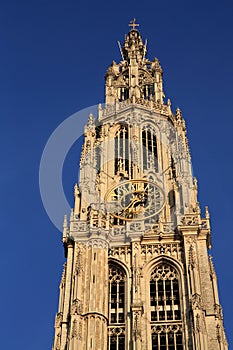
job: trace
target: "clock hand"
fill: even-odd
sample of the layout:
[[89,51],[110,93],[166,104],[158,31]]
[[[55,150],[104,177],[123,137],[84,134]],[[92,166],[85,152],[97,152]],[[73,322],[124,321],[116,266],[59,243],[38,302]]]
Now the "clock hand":
[[134,205],[134,203],[137,199],[137,197],[134,197],[132,201],[127,205],[128,206],[123,209],[124,211],[130,208],[130,205],[131,207],[133,203]]
[[138,193],[133,199],[127,206],[127,207],[124,208],[124,212],[125,211],[131,208],[135,207],[135,204],[143,203],[142,204],[145,202],[145,198],[139,198],[139,195],[143,195],[143,191],[142,193]]

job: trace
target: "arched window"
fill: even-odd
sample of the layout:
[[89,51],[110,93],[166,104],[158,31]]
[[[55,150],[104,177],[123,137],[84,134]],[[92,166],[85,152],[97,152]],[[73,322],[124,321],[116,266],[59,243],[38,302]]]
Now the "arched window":
[[182,339],[182,332],[181,309],[180,296],[179,277],[176,269],[167,263],[163,263],[158,266],[152,271],[150,281],[150,310],[152,333],[152,350],[183,350]]
[[110,265],[109,268],[109,310],[108,314],[109,318],[109,326],[108,331],[109,337],[109,341],[108,350],[125,350],[125,282],[126,276],[123,270],[119,267],[115,265]]
[[142,140],[143,152],[142,150],[143,156],[143,169],[151,169],[153,168],[157,173],[158,169],[158,164],[157,145],[157,141],[155,132],[148,126],[143,128],[142,133]]
[[[130,151],[129,147],[130,147],[129,143],[128,126],[124,124],[122,124],[117,132],[116,131],[115,138],[115,143],[114,147],[115,157],[114,171],[115,175],[118,174],[123,178],[121,179],[128,179],[131,175],[132,171],[132,167],[129,160],[130,156]],[[124,225],[125,223],[126,222],[118,218],[113,218],[113,220],[112,224],[115,225]]]
[[117,132],[115,136],[115,174],[120,173],[128,176],[129,172],[129,152],[128,131],[128,126],[126,125],[121,125],[120,129]]

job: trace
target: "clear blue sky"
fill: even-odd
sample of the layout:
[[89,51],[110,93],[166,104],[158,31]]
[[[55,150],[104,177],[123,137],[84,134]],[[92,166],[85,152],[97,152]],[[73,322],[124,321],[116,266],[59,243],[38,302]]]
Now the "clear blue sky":
[[[140,24],[140,32],[148,41],[148,58],[158,57],[163,68],[166,97],[171,98],[173,108],[180,107],[186,120],[195,176],[199,179],[199,197],[202,207],[209,205],[212,221],[213,254],[220,287],[220,295],[224,310],[225,326],[229,342],[233,344],[232,326],[233,322],[233,231],[232,227],[233,135],[232,98],[233,74],[233,47],[232,43],[233,29],[233,4],[231,0],[213,1],[155,1],[143,2],[138,0],[121,2],[58,0],[7,0],[0,3],[0,41],[1,45],[0,66],[1,166],[1,193],[1,272],[0,309],[1,349],[35,350],[50,349],[52,345],[54,316],[57,310],[58,286],[64,260],[60,232],[56,230],[45,213],[39,194],[38,173],[40,158],[46,142],[52,132],[65,118],[81,109],[104,101],[104,75],[112,60],[120,61],[117,40],[123,41],[130,20],[135,16]],[[78,151],[72,149],[67,158],[64,169],[64,184],[69,200],[72,204],[72,189],[77,177]]]

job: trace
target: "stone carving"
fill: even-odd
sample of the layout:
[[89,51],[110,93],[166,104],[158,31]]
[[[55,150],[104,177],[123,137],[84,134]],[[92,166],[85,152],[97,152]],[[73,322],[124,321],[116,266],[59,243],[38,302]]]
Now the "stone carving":
[[196,332],[200,332],[201,330],[200,316],[198,313],[195,318],[195,330]]
[[115,112],[115,105],[111,104],[110,104],[106,105],[106,107],[102,110],[102,114],[104,117],[114,112]]
[[174,231],[175,227],[174,223],[170,222],[171,223],[161,223],[162,225],[162,232],[165,233],[170,233]]
[[[142,115],[137,113],[134,113],[127,115],[126,122],[130,125],[141,125],[141,124],[143,121],[145,117]],[[138,139],[136,135],[134,135],[133,140],[136,144],[138,143]],[[123,102],[120,103],[120,108],[124,107],[122,106]],[[124,102],[126,102],[125,100]]]
[[178,279],[177,272],[171,265],[166,264],[162,264],[160,265],[154,269],[151,275],[151,280],[153,280],[153,281],[162,279],[163,280],[169,280]]
[[129,246],[121,246],[123,247],[119,247],[111,248],[109,250],[109,256],[121,258],[122,256],[125,257],[125,256],[130,254],[131,252],[131,247]]
[[187,226],[195,226],[199,224],[199,216],[197,215],[185,215],[182,219],[181,221],[182,225]]
[[111,232],[112,232],[113,236],[116,236],[125,234],[125,229],[124,225],[123,227],[118,226],[120,227],[114,227]]
[[[163,114],[167,116],[170,114],[168,106],[163,103],[160,102],[160,100],[156,101],[149,100],[142,98],[135,98],[135,103],[142,106],[147,108],[148,110],[152,110],[155,112]],[[132,103],[132,99],[128,99],[123,101],[116,104],[108,104],[102,111],[102,116],[105,117],[109,116],[116,113],[116,110],[122,110],[127,107]]]
[[55,350],[60,350],[61,344],[61,333],[58,333],[56,337],[55,348]]
[[213,256],[209,255],[209,262],[210,270],[210,274],[212,278],[216,276],[216,275],[213,262],[212,257]]
[[158,234],[163,233],[165,234],[170,233],[174,233],[175,227],[174,223],[172,222],[161,222],[159,219],[159,222],[152,225],[152,228],[151,225],[146,225],[146,227],[147,231],[149,227],[149,232],[152,229],[153,232]]
[[86,128],[89,130],[93,128],[94,126],[95,128],[94,120],[95,122],[94,117],[92,113],[90,113],[88,118],[88,122]]
[[78,222],[73,223],[73,230],[76,230],[82,232],[87,231],[87,223],[85,222],[80,221]]
[[[133,282],[135,290],[135,293],[139,293],[140,281],[141,272],[142,268],[138,266],[138,258],[137,254],[138,254],[137,252],[134,256],[134,260],[133,273]],[[138,247],[136,246],[134,250],[134,251],[138,251]],[[136,244],[137,246],[137,243]]]
[[78,332],[78,340],[82,340],[82,322],[80,319],[79,323]]
[[141,316],[141,312],[139,311],[135,312],[134,311],[134,316],[133,331],[135,339],[135,340],[140,339],[141,339],[141,324],[140,320]]
[[181,247],[179,243],[171,243],[167,244],[160,244],[146,245],[142,245],[141,248],[141,252],[142,258],[143,256],[146,262],[149,258],[155,257],[161,254],[167,255],[172,257],[178,260],[181,260],[181,256],[183,252],[183,248]]
[[77,322],[76,318],[73,322],[71,334],[72,339],[73,338],[77,338],[77,333],[78,335],[77,330]]
[[134,222],[136,223],[131,223],[129,227],[130,232],[131,231],[134,231],[139,232],[137,231],[142,231],[143,227],[142,229],[142,223],[140,222]]
[[128,100],[124,100],[124,101],[118,103],[118,105],[117,105],[119,110],[121,110],[128,106],[129,106],[130,102],[129,98]]
[[83,306],[82,302],[80,302],[82,301],[78,299],[74,299],[71,307],[71,314],[73,315],[77,314],[78,315],[82,314]]
[[201,310],[203,307],[201,297],[202,296],[196,293],[192,295],[192,299],[191,301],[192,307],[193,309],[197,309]]
[[56,314],[55,325],[55,327],[60,327],[61,325],[62,320],[63,316],[63,314],[64,313],[60,312]]
[[189,248],[189,265],[191,268],[195,268],[197,263],[195,250],[193,245],[191,244]]
[[113,335],[117,335],[118,336],[122,334],[125,334],[125,327],[118,326],[116,327],[109,327],[108,330],[108,334],[109,336]]
[[209,229],[209,220],[207,219],[201,219],[201,228],[204,229]]
[[216,326],[216,334],[219,344],[222,340],[221,337],[222,339],[221,334],[221,328],[219,324]]
[[183,139],[181,135],[179,135],[178,140],[178,149],[180,156],[181,157],[185,157],[186,155],[186,149],[185,145],[183,141]]
[[97,206],[92,205],[92,206],[89,207],[88,214],[88,220],[90,223],[90,227],[95,228],[99,228],[106,229],[108,225],[109,221],[109,215],[105,213],[102,209]]
[[82,253],[81,248],[79,245],[77,248],[76,259],[75,268],[75,272],[78,276],[80,274],[83,269]]
[[108,247],[108,242],[104,240],[99,238],[100,239],[89,239],[86,243],[87,247],[91,247],[100,248],[107,249]]
[[182,325],[180,324],[176,324],[174,325],[158,325],[152,326],[151,330],[153,335],[153,333],[161,333],[163,332],[168,333],[170,332],[175,333],[176,333],[180,331],[181,333],[182,331]]
[[168,106],[164,104],[159,100],[157,102],[149,100],[145,100],[144,98],[137,98],[135,102],[140,105],[147,107],[155,112],[157,112],[165,115],[169,115],[169,111]]
[[62,275],[61,282],[60,286],[63,287],[64,287],[66,278],[66,275],[67,263],[64,263],[63,267],[63,271]]
[[195,244],[197,241],[197,237],[195,236],[187,236],[186,241],[188,243],[191,245],[191,244]]
[[139,162],[139,154],[140,156],[139,149],[139,145],[136,141],[134,142],[133,142],[131,146],[132,146],[132,160],[135,164],[136,165],[138,166]]
[[120,282],[118,281],[126,281],[126,277],[123,271],[121,270],[117,267],[113,265],[112,264],[109,268],[109,281],[111,282],[116,281]]
[[215,314],[219,319],[223,319],[223,316],[222,309],[221,305],[217,304],[214,305]]

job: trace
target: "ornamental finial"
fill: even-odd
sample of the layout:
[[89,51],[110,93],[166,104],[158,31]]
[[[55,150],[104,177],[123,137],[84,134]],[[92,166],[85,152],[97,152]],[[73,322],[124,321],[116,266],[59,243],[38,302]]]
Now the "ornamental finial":
[[138,27],[140,25],[135,23],[136,22],[136,18],[134,18],[134,19],[130,21],[129,26],[132,27],[132,30],[135,30],[135,27]]

